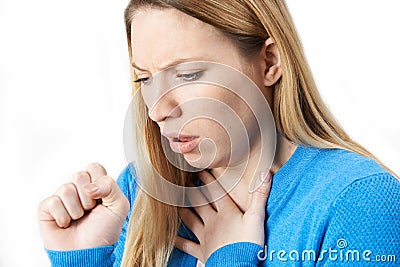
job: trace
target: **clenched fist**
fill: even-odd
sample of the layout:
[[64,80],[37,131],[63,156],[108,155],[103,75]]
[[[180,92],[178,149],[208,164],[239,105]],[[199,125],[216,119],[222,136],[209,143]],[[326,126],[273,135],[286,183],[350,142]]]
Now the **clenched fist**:
[[49,197],[40,203],[38,214],[40,230],[44,244],[47,249],[60,251],[83,249],[111,245],[117,242],[122,228],[129,210],[129,202],[116,183],[115,180],[108,176],[103,166],[96,163],[92,163],[87,167],[86,171],[79,172],[73,175],[71,182],[64,185],[59,188],[54,195]]

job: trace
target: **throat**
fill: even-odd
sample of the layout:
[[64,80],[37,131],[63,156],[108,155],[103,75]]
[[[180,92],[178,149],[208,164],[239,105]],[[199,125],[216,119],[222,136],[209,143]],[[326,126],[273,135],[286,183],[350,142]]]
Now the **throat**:
[[[211,170],[211,172],[217,179],[226,175],[226,178],[220,180],[221,184],[235,203],[243,212],[247,211],[250,204],[252,189],[253,191],[254,184],[252,183],[254,178],[257,179],[260,175],[254,170],[257,170],[259,160],[256,152],[251,154],[248,163],[244,172],[239,168],[216,168]],[[270,171],[273,175],[290,159],[297,147],[297,145],[291,142],[278,133],[275,156],[270,170],[262,170],[265,171]],[[238,182],[232,187],[232,183],[223,183],[224,179],[231,179]]]

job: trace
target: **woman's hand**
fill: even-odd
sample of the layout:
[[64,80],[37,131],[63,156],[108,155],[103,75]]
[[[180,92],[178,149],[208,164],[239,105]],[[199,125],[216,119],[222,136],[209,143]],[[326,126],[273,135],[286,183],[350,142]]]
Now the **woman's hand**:
[[[200,244],[191,241],[178,236],[176,240],[176,247],[200,260],[201,262],[205,263],[211,254],[219,248],[229,244],[240,242],[249,242],[264,246],[264,238],[265,208],[270,190],[272,177],[271,172],[262,176],[263,181],[260,187],[250,195],[250,205],[246,212],[243,213],[230,197],[227,193],[220,199],[209,204],[194,208],[198,215],[194,213],[188,208],[183,208],[179,210],[180,216],[187,227],[189,227],[199,240]],[[199,173],[199,177],[205,185],[217,180],[209,173],[204,171]],[[218,184],[216,195],[221,195],[222,186]],[[193,197],[204,197],[199,190],[199,195]]]
[[94,163],[89,165],[85,172],[79,172],[74,175],[71,182],[60,187],[55,194],[41,202],[38,213],[40,230],[44,244],[47,249],[60,251],[81,249],[112,245],[117,242],[122,228],[129,210],[129,202],[113,179],[107,176],[105,169],[99,164]]

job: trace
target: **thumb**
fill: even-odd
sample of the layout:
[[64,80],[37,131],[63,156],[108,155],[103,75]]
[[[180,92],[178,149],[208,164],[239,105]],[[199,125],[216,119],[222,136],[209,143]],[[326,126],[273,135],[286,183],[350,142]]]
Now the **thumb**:
[[125,220],[130,206],[129,202],[118,186],[114,179],[108,176],[97,177],[97,178],[94,182],[85,186],[85,190],[90,197],[94,199],[102,199],[102,205],[106,207],[111,211],[117,215]]
[[246,211],[252,214],[256,214],[263,218],[265,218],[265,208],[270,192],[272,181],[272,173],[270,172],[262,172],[259,177],[262,182],[261,183],[257,189],[252,193],[251,198],[251,202],[248,210]]

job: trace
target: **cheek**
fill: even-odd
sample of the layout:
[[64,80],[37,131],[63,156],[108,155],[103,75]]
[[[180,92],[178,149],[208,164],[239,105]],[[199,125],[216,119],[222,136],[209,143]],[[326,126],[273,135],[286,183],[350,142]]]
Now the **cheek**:
[[231,145],[230,138],[228,134],[228,129],[223,125],[211,119],[198,119],[187,124],[186,126],[188,131],[195,132],[201,137],[201,142],[199,147],[192,153],[185,154],[184,156],[188,163],[194,167],[201,168],[209,168],[224,167],[228,166],[231,155]]
[[188,132],[192,134],[200,136],[202,138],[209,139],[219,145],[220,147],[221,143],[226,144],[230,144],[229,139],[229,132],[232,131],[232,125],[228,125],[225,123],[211,118],[205,119],[207,118],[199,118],[201,119],[196,119],[186,124],[183,128],[183,133]]
[[202,154],[209,160],[212,155],[214,155],[215,159],[219,161],[222,157],[226,159],[227,155],[229,160],[229,153],[231,146],[231,141],[228,133],[232,130],[225,125],[212,119],[197,119],[185,125],[182,132],[189,132],[196,135],[200,136],[201,142],[195,154],[191,155],[187,155],[190,161],[198,160]]

